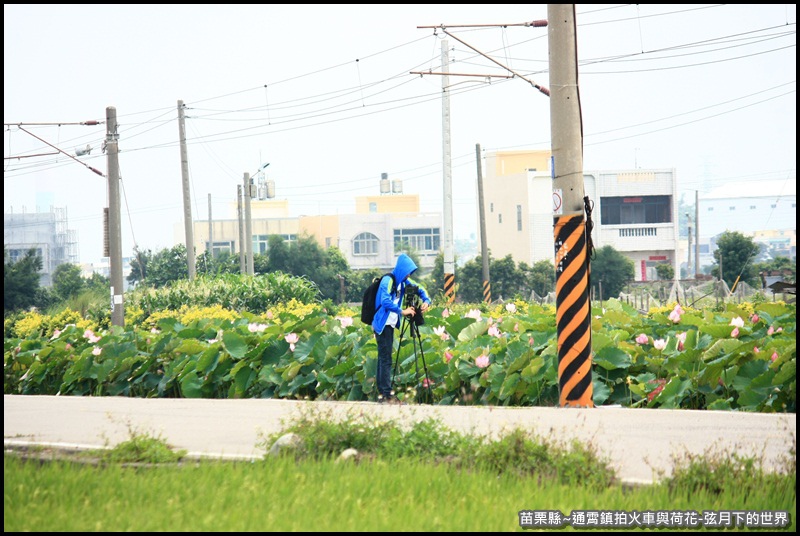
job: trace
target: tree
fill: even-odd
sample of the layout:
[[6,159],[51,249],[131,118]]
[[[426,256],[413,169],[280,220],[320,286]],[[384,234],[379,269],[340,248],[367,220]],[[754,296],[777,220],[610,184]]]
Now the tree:
[[146,271],[146,276],[142,281],[151,287],[159,287],[165,285],[170,282],[188,278],[188,263],[186,249],[184,244],[179,244],[169,249],[163,249],[154,254],[150,259],[145,261]]
[[4,246],[4,312],[23,310],[36,305],[39,292],[39,273],[43,266],[42,258],[38,256],[36,249],[32,248],[27,251],[24,256],[16,261],[11,260],[8,250]]
[[76,265],[69,263],[62,263],[55,268],[52,275],[53,289],[57,297],[62,300],[67,300],[76,296],[86,288],[86,280],[82,277],[80,268]]
[[545,297],[550,292],[555,291],[555,268],[552,260],[543,260],[537,262],[529,269],[523,269],[523,265],[521,262],[521,269],[527,273],[527,282],[531,289],[540,297]]
[[268,238],[267,257],[268,255],[267,267],[267,271],[272,272],[279,271],[287,274],[291,273],[291,256],[289,251],[289,247],[284,239],[279,235],[270,235]]
[[673,280],[675,275],[674,268],[672,265],[665,263],[660,263],[655,266],[657,275],[660,280]]
[[634,279],[635,272],[634,263],[610,245],[595,250],[594,257],[591,261],[590,285],[597,295],[603,299],[610,297],[617,297],[624,289],[626,284]]
[[502,259],[496,260],[490,258],[490,263],[489,267],[492,299],[494,300],[502,298],[507,301],[517,297],[528,297],[523,295],[527,286],[524,273],[515,263],[511,254],[509,254]]
[[[733,289],[733,286],[737,279],[747,283],[755,288],[760,288],[761,284],[758,278],[757,269],[752,261],[758,255],[760,248],[751,237],[748,237],[737,231],[726,231],[717,238],[717,249],[712,253],[716,263],[711,274],[724,280],[729,288]],[[720,263],[722,268],[722,272],[720,275]]]
[[126,279],[130,284],[134,284],[138,282],[142,282],[145,278],[147,271],[147,266],[152,258],[153,254],[151,250],[140,251],[137,246],[134,249],[134,255],[130,262],[131,270]]

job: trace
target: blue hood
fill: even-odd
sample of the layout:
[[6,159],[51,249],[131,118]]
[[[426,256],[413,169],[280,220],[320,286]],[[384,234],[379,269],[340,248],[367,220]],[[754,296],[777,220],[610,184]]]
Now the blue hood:
[[402,253],[398,258],[396,265],[392,272],[395,277],[395,279],[398,284],[403,281],[417,269],[417,267],[413,260],[406,254]]

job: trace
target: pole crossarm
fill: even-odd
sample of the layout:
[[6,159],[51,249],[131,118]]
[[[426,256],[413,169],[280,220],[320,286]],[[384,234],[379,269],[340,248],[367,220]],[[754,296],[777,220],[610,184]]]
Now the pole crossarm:
[[[420,26],[416,27],[419,29],[429,28],[441,30],[447,35],[506,70],[514,75],[506,78],[518,77],[524,80],[545,95],[549,97],[550,93],[549,89],[529,79],[484,53],[447,31],[447,27],[459,27],[463,28],[470,27],[503,27],[514,26],[537,27],[546,27],[548,24],[546,20],[537,20],[529,22],[510,24],[463,25],[452,25]],[[443,73],[410,73],[413,74],[445,74]],[[493,76],[491,75],[458,75],[461,76]]]
[[19,129],[42,142],[51,147],[60,153],[64,154],[70,158],[83,165],[98,175],[105,178],[107,176],[100,171],[79,160],[68,153],[59,148],[43,139],[37,136],[25,129],[21,126],[17,125]]

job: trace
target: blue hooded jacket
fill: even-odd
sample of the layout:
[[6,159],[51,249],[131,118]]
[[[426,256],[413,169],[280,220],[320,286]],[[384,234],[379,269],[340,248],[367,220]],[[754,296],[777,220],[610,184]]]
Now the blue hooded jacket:
[[418,267],[407,254],[403,253],[398,257],[395,268],[391,271],[397,284],[391,293],[392,278],[386,275],[381,280],[376,299],[376,312],[372,324],[373,330],[378,334],[382,333],[390,313],[395,312],[398,316],[398,321],[394,327],[399,327],[402,316],[402,301],[399,305],[394,303],[394,297],[405,295],[405,287],[409,283],[419,286],[419,296],[424,303],[430,304],[431,300],[423,287],[412,280],[405,278],[416,271]]

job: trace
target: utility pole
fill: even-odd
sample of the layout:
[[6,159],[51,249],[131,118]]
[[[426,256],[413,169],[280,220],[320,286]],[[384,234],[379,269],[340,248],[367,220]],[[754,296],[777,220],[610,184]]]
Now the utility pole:
[[122,268],[121,221],[119,184],[120,179],[119,172],[117,123],[115,107],[106,107],[106,122],[107,126],[106,145],[108,173],[109,216],[108,220],[110,283],[111,305],[111,319],[112,325],[124,327],[124,292]]
[[691,260],[692,256],[692,225],[690,213],[686,212],[687,220],[688,241],[687,248],[687,262],[686,277],[687,279],[691,278],[692,271],[692,264]]
[[554,208],[554,239],[556,282],[556,320],[557,324],[559,395],[561,407],[593,407],[593,395],[591,363],[591,316],[588,286],[590,268],[591,220],[584,219],[584,210],[590,215],[590,204],[584,193],[580,105],[577,82],[576,24],[573,4],[548,4],[548,44],[549,50],[552,165]]
[[187,254],[188,276],[190,280],[194,279],[196,273],[195,262],[195,254],[193,238],[193,226],[191,210],[191,201],[188,168],[188,157],[186,143],[184,105],[183,100],[178,100],[179,135],[183,192],[185,239]]
[[237,210],[238,220],[239,242],[239,255],[240,273],[243,274],[247,273],[246,270],[245,255],[244,232],[245,234],[243,216],[242,198],[243,196],[242,185],[237,185]]
[[479,215],[482,264],[483,286],[483,301],[488,304],[492,302],[491,293],[490,275],[485,213],[481,159],[480,144],[476,144],[476,156],[478,184],[478,193]]
[[443,40],[441,44],[441,53],[443,74],[442,79],[442,119],[443,141],[443,193],[444,205],[443,209],[444,227],[444,258],[443,262],[444,280],[444,292],[447,303],[452,304],[455,298],[455,272],[452,202],[452,173],[451,150],[450,115],[449,86],[449,65],[448,40]]
[[695,228],[695,278],[697,278],[700,273],[701,269],[699,259],[699,190],[695,190],[695,222],[694,220]]
[[208,240],[207,257],[207,261],[209,262],[214,259],[213,238],[212,211],[211,195],[209,192],[208,197],[208,233],[209,237]]
[[244,185],[243,189],[245,208],[245,241],[247,272],[250,275],[254,275],[254,265],[252,245],[252,224],[251,209],[252,185],[249,172],[244,174]]

